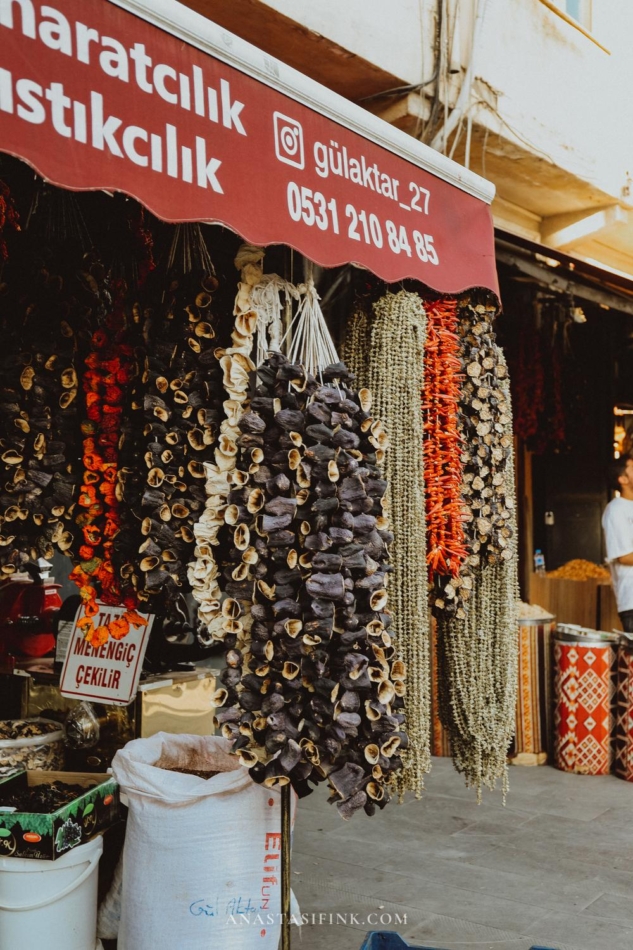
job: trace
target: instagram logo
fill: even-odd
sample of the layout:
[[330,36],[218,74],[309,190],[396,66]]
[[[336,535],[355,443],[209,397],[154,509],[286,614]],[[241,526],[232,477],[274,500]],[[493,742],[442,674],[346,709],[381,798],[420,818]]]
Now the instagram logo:
[[301,124],[296,120],[275,111],[274,115],[275,143],[276,156],[282,162],[300,169],[305,167],[303,131]]

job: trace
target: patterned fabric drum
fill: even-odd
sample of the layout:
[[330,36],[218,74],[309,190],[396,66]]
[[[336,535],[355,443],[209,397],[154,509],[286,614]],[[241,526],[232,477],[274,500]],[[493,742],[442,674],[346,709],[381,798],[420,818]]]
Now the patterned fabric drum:
[[615,772],[617,776],[628,781],[633,781],[633,643],[623,638],[620,642],[618,649],[615,737]]
[[555,705],[554,728],[554,754],[556,766],[563,771],[594,775],[609,774],[613,757],[612,735],[614,723],[613,703],[615,688],[616,647],[619,636],[590,630],[564,632],[559,626],[554,638],[554,693]]
[[552,719],[552,692],[551,639],[555,629],[555,619],[551,614],[540,618],[520,619],[518,645],[518,682],[515,738],[510,760],[513,765],[538,765],[545,764],[551,751]]
[[432,756],[451,757],[451,748],[449,736],[440,719],[439,706],[438,683],[437,640],[437,632],[435,619],[433,619],[431,629],[431,703],[432,719],[431,752]]

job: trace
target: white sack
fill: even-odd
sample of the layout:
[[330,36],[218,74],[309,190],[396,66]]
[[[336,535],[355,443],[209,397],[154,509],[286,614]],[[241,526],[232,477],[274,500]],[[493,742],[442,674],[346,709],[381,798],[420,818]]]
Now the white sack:
[[[280,793],[255,784],[244,767],[229,753],[230,743],[219,737],[200,737],[159,733],[150,738],[131,741],[113,757],[112,771],[130,803],[123,859],[123,878],[118,950],[256,950],[277,950],[280,935],[281,829]],[[159,769],[152,763],[170,761],[183,763],[191,758],[198,758],[191,768],[219,770],[219,774],[209,780]]]

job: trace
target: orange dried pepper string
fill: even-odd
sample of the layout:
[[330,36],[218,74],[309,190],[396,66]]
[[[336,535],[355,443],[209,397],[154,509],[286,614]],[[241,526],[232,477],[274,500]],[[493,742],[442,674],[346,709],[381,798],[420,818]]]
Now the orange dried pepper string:
[[[80,562],[69,576],[77,584],[84,607],[84,615],[78,623],[87,640],[96,648],[111,638],[120,639],[127,635],[131,626],[144,626],[148,622],[136,612],[137,600],[133,589],[123,590],[112,561],[113,545],[121,524],[117,494],[118,446],[125,391],[133,373],[132,348],[120,341],[125,325],[123,305],[125,286],[120,280],[114,287],[114,306],[104,325],[92,334],[92,349],[85,360],[86,369],[82,381],[85,396],[86,418],[82,424],[84,473],[77,504],[81,510],[75,519],[83,537],[79,552]],[[114,606],[123,604],[127,608],[124,614],[105,625],[94,625],[99,614],[98,599],[103,603]]]
[[422,404],[424,423],[423,447],[427,529],[427,559],[430,585],[439,575],[457,577],[467,556],[463,520],[461,442],[458,425],[458,408],[461,385],[459,350],[457,300],[446,298],[426,303],[427,323],[427,339],[425,349],[424,390],[422,394]]

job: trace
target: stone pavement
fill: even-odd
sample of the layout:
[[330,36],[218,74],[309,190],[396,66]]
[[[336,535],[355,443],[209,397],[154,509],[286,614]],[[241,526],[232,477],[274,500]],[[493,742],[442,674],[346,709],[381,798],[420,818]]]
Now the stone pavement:
[[[486,793],[480,807],[448,759],[435,759],[423,801],[407,800],[402,806],[392,803],[370,820],[363,814],[343,823],[322,787],[299,803],[293,853],[293,888],[304,914],[346,914],[345,923],[310,923],[292,933],[292,950],[360,950],[366,930],[398,930],[412,945],[449,950],[528,950],[534,945],[563,950],[633,950],[633,786],[615,777],[592,777],[564,774],[550,767],[511,769],[508,802],[504,809],[500,793]],[[384,925],[372,923],[373,915],[384,916]]]

